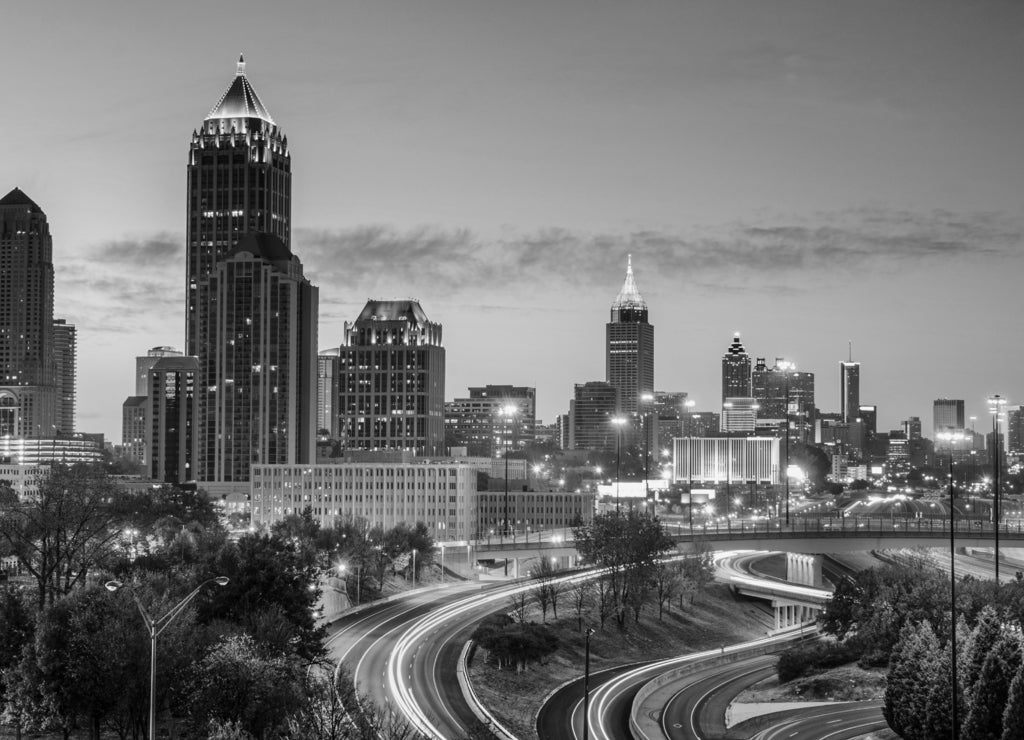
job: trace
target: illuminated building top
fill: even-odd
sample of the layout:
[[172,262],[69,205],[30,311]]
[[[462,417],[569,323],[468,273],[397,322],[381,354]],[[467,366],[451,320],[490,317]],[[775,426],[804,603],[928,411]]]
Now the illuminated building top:
[[624,310],[642,310],[646,315],[647,305],[640,293],[632,270],[631,261],[631,255],[627,255],[627,270],[625,280],[612,306],[613,320],[617,320],[615,314]]
[[240,55],[234,80],[207,116],[205,120],[218,119],[249,118],[258,118],[273,124],[275,123],[269,112],[263,104],[246,77],[244,58]]

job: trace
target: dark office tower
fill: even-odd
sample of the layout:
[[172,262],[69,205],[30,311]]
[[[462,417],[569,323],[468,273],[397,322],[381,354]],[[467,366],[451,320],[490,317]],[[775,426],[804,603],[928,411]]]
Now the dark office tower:
[[76,366],[77,333],[75,325],[69,324],[63,319],[55,319],[53,327],[53,344],[55,381],[57,389],[56,428],[61,433],[70,434],[75,431],[76,394]]
[[615,451],[620,434],[626,434],[624,429],[612,422],[621,404],[618,389],[610,383],[595,381],[574,385],[574,397],[570,406],[571,428],[569,444],[571,449],[585,449]]
[[[170,483],[183,483],[195,479],[193,465],[196,458],[198,402],[197,384],[200,367],[198,359],[194,357],[169,356],[159,358],[148,372],[149,386],[145,404],[148,408],[149,428],[146,435],[146,446],[149,452],[146,462],[152,480]],[[133,398],[124,405],[127,410]]]
[[339,395],[337,410],[341,437],[348,448],[368,450],[409,450],[419,455],[436,456],[445,454],[444,427],[445,350],[442,344],[442,326],[429,320],[416,300],[386,301],[370,300],[353,324],[345,323],[344,343],[339,349],[338,377]]
[[1017,456],[1024,454],[1024,406],[1017,406],[1015,407],[1010,407],[1007,412],[1006,432],[1007,442],[1007,454]]
[[842,361],[840,365],[840,380],[841,420],[847,424],[856,419],[860,405],[859,381],[860,369],[860,362]]
[[648,308],[638,289],[632,270],[631,255],[627,258],[627,270],[624,283],[611,308],[611,320],[606,326],[606,381],[619,390],[619,413],[633,415],[637,413],[641,394],[654,392],[654,328],[648,321]]
[[16,187],[0,200],[0,436],[29,437],[53,437],[58,425],[58,400],[53,352],[53,280],[52,245],[46,216],[39,206]]
[[856,420],[861,421],[864,425],[865,431],[869,438],[874,436],[877,432],[877,406],[873,405],[860,405],[858,409]]
[[904,432],[905,436],[908,441],[920,440],[922,437],[922,426],[920,418],[915,416],[916,417],[910,417],[903,422]]
[[[767,396],[767,389],[769,368],[767,367],[765,358],[757,358],[751,374],[751,396],[759,401],[763,401]],[[759,416],[763,418],[766,417],[766,410],[760,410]]]
[[236,484],[248,481],[252,464],[294,464],[312,462],[315,452],[318,290],[304,277],[301,262],[276,235],[268,234],[247,234],[215,268],[208,279],[208,299],[197,304],[198,346],[213,350],[199,357],[199,444],[196,475],[198,481]]
[[127,397],[122,406],[122,455],[141,464],[148,464],[149,408],[149,400],[147,395]]
[[758,366],[753,374],[753,388],[759,407],[757,413],[758,419],[788,420],[788,425],[794,437],[803,441],[811,440],[816,416],[814,373],[796,371],[794,363],[776,357],[775,365],[770,369],[764,368],[763,362],[759,357]]
[[722,400],[723,404],[726,398],[745,397],[751,397],[751,361],[740,340],[738,332],[722,359]]
[[[936,399],[933,404],[933,429],[935,436],[942,432],[957,431],[962,431],[965,427],[964,401],[957,399]],[[934,438],[938,441],[938,435]]]
[[[198,305],[206,299],[206,279],[234,247],[242,234],[261,232],[275,235],[290,249],[291,182],[290,161],[287,139],[251,86],[246,76],[244,62],[240,56],[235,78],[192,137],[188,159],[186,289],[186,354],[202,357],[213,349],[199,346],[197,326]],[[212,384],[212,378],[203,378],[203,383]]]
[[136,396],[148,396],[149,380],[149,372],[161,357],[181,357],[184,353],[170,346],[156,346],[147,351],[146,356],[136,356],[135,361],[136,383]]

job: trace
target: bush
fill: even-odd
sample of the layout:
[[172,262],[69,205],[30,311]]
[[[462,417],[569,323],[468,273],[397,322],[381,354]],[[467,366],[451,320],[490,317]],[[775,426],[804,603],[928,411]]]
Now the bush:
[[488,657],[498,665],[499,669],[506,666],[513,666],[518,670],[523,670],[528,662],[538,661],[556,650],[559,645],[558,636],[546,625],[532,623],[522,624],[516,623],[505,614],[491,616],[483,620],[473,632],[472,637],[481,647],[488,651]]
[[777,667],[779,681],[784,683],[806,674],[810,671],[832,668],[849,663],[857,659],[859,651],[846,644],[819,642],[813,644],[796,646],[781,653]]

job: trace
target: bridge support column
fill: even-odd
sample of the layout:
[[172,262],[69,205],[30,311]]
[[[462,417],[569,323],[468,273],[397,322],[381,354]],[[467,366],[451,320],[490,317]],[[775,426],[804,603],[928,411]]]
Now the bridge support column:
[[823,584],[822,569],[822,559],[820,555],[811,555],[799,553],[787,553],[787,580],[792,583],[820,588]]

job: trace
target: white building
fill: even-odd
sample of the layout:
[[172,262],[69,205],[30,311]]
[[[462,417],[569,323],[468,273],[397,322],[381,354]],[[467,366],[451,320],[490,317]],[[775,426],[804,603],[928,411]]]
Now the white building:
[[38,498],[40,485],[49,474],[49,465],[0,464],[0,481],[8,482],[21,501]]
[[337,520],[351,517],[365,520],[370,527],[378,526],[389,529],[401,523],[413,524],[423,521],[434,539],[463,540],[473,536],[477,520],[477,468],[462,461],[437,458],[412,458],[405,460],[365,460],[309,465],[253,465],[251,469],[251,515],[253,525],[269,525],[291,514],[298,514],[308,507],[321,526],[330,527]]
[[708,483],[747,482],[774,484],[781,482],[780,439],[772,437],[714,437],[710,438],[678,438],[674,440],[674,475],[676,481]]

